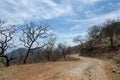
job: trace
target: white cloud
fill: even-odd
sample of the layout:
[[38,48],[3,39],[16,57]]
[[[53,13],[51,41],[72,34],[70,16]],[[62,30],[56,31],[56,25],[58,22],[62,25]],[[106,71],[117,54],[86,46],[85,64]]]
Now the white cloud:
[[87,34],[87,32],[82,32],[80,33],[66,33],[62,34],[60,33],[58,34],[57,32],[58,39],[57,43],[64,43],[62,42],[68,43],[68,45],[72,46],[77,45],[73,42],[73,38],[74,38],[79,35],[80,35],[84,40]]
[[57,4],[52,0],[42,0],[41,2],[45,3],[50,6],[54,6],[55,7],[59,5]]
[[[20,1],[14,0],[3,0],[5,1],[0,1],[0,3],[3,5],[0,5],[0,12],[1,10],[0,17],[1,15],[4,19],[8,19],[9,22],[9,20],[16,23],[18,22],[18,23],[22,21],[23,18],[28,18],[35,17],[39,19],[51,19],[56,17],[63,16],[67,15],[67,16],[72,14],[73,10],[72,12],[72,8],[71,5],[67,4],[58,4],[56,3],[52,0],[18,0]],[[14,11],[11,11],[12,9]],[[8,11],[9,9],[10,11]],[[16,20],[17,18],[17,22]]]
[[94,12],[95,11],[90,10],[86,10],[85,12],[84,10],[85,17],[90,18],[96,16]]
[[[65,32],[57,33],[58,37],[63,39],[72,40],[69,38],[72,38],[78,35],[82,35],[84,36],[87,34],[86,31],[87,28],[95,24],[99,24],[104,22],[107,18],[112,18],[112,19],[117,17],[120,16],[120,8],[119,10],[120,3],[114,4],[114,1],[110,0],[60,0],[58,3],[58,0],[54,1],[56,0],[0,0],[0,13],[1,19],[5,20],[5,19],[11,23],[17,23],[17,24],[22,22],[24,18],[33,18],[37,19],[46,20],[51,19],[51,23],[53,19],[55,26],[56,24],[56,18],[59,18],[60,18],[61,21],[58,20],[57,22],[62,24],[65,23],[64,26],[66,28],[65,26],[71,25],[75,25],[72,27],[68,27],[68,32],[69,30],[71,31],[67,33]],[[97,3],[101,2],[103,1],[112,2],[110,3],[103,3],[107,5],[102,5],[101,3],[100,7]],[[61,28],[62,29],[64,27],[58,27],[57,29]],[[106,11],[105,10],[109,8],[111,9]],[[80,31],[82,33],[79,33]],[[63,21],[66,20],[65,22]],[[50,32],[52,32],[51,30]],[[78,30],[79,32],[77,32]],[[116,11],[113,11],[114,10]],[[111,13],[108,13],[109,12]]]
[[[10,21],[14,23],[22,23],[20,22],[24,19],[22,18],[27,18],[36,17],[36,19],[51,19],[62,16],[76,16],[76,11],[80,11],[81,12],[83,11],[85,6],[89,4],[93,4],[104,0],[63,0],[59,3],[57,3],[53,0],[1,0],[0,3],[3,5],[0,5],[0,12],[1,10],[0,16],[2,16],[2,18],[7,19],[9,20],[7,21]],[[86,15],[90,13],[86,12],[85,12]],[[12,9],[14,11],[11,11]],[[4,14],[5,16],[2,15]],[[17,17],[17,22],[16,20]],[[7,10],[6,8],[7,6]],[[9,9],[10,11],[8,11]],[[90,16],[89,14],[88,16]]]
[[105,20],[110,19],[118,19],[116,18],[120,17],[120,13],[119,15],[120,11],[120,8],[119,10],[116,10],[107,14],[96,16],[92,17],[94,18],[81,19],[83,20],[75,19],[76,20],[70,19],[66,21],[75,23],[77,24],[70,29],[72,30],[76,30],[81,28],[82,27],[86,27],[84,26],[89,27],[96,24],[96,25],[99,24],[103,23]]
[[88,34],[86,33],[88,32],[82,32],[80,33],[68,33],[62,34],[58,34],[58,37],[63,38],[72,38],[77,36],[80,35],[83,37]]
[[80,24],[76,24],[75,26],[70,29],[72,31],[78,29],[82,28],[81,27],[81,25]]
[[97,2],[104,1],[102,0],[82,0],[84,3],[89,4],[93,4]]

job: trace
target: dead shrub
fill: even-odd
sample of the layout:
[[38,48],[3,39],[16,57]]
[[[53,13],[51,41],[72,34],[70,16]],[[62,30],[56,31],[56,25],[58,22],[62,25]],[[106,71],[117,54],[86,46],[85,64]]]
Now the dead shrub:
[[63,60],[66,61],[79,61],[81,59],[79,58],[74,57],[68,56]]
[[116,56],[113,58],[113,60],[116,64],[120,64],[120,54]]

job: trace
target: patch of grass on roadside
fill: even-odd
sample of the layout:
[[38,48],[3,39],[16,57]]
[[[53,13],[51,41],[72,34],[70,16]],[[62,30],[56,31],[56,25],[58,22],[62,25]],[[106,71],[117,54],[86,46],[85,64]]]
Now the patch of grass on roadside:
[[0,68],[2,68],[6,66],[4,64],[0,62]]
[[116,64],[120,64],[120,54],[118,55],[117,56],[113,58],[113,60]]
[[81,58],[70,57],[72,56],[68,56],[63,60],[68,61],[79,61],[80,59]]

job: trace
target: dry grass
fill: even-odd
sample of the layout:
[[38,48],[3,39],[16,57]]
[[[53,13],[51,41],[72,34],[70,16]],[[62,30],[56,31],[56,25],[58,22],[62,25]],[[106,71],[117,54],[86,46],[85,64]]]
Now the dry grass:
[[55,72],[59,70],[60,70],[61,66],[63,68],[65,68],[65,66],[72,65],[74,63],[78,63],[75,61],[59,61],[55,62],[44,62],[31,64],[19,65],[14,65],[9,67],[1,68],[0,69],[0,80],[48,80],[50,79],[45,79],[43,78],[48,78],[57,73]]
[[16,65],[5,68],[1,68],[0,71],[0,80],[37,80],[35,78],[39,77],[38,76],[37,74],[41,75],[42,74],[51,70],[51,69],[55,69],[53,68],[60,66],[60,63],[58,62],[48,62],[46,63],[42,63],[32,64],[20,65]]
[[[113,60],[116,64],[120,64],[120,54],[116,55],[113,59]],[[119,53],[120,53],[120,52],[119,51]]]
[[[108,76],[110,80],[120,80],[120,74],[118,73],[115,72],[119,70],[114,71],[116,70],[114,69],[117,68],[113,66],[117,66],[116,65],[109,63],[107,63],[105,68],[106,72],[106,73]],[[116,67],[119,68],[120,68],[120,67]]]
[[80,59],[81,58],[70,57],[72,56],[68,56],[63,60],[68,61],[79,61]]
[[2,68],[6,66],[4,64],[0,62],[0,68]]
[[76,56],[72,55],[67,55],[66,58],[63,58],[58,61],[79,61],[80,59],[79,55]]

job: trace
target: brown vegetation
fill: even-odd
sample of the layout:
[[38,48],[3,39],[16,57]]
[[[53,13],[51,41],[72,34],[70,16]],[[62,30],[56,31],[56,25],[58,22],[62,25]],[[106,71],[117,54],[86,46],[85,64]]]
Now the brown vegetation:
[[[84,44],[80,45],[81,50],[80,48],[79,52],[80,50],[80,55],[93,57],[104,58],[112,58],[120,53],[118,52],[120,49],[120,21],[118,20],[107,20],[106,23],[102,24],[104,25],[99,26],[95,25],[97,26],[92,26],[92,27],[88,29],[88,34],[89,38],[88,39]],[[118,59],[114,59],[118,61],[120,60]]]

